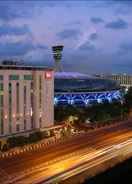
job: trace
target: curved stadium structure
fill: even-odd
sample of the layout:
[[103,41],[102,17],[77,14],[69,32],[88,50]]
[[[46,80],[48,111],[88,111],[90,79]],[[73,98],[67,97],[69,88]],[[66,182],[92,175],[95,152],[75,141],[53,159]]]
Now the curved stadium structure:
[[121,92],[120,85],[115,81],[110,80],[106,79],[103,79],[75,72],[56,72],[55,75],[55,94],[54,101],[55,105],[67,105],[84,106],[93,105],[91,104],[100,103],[107,101],[111,102],[114,100],[121,100],[122,97]]

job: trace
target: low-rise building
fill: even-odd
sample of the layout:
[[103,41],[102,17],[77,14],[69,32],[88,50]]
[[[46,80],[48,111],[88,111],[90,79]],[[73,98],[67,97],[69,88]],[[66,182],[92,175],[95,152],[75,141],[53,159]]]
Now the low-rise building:
[[101,78],[105,78],[117,81],[119,82],[120,86],[127,87],[128,88],[132,86],[132,75],[124,74],[113,74],[109,75],[100,75]]
[[16,134],[24,132],[29,132],[33,130],[49,127],[53,126],[54,118],[54,73],[52,69],[41,67],[24,66],[14,65],[0,65],[0,137]]
[[132,75],[122,74],[113,74],[112,76],[111,74],[111,79],[114,80],[119,81],[120,85],[126,87],[131,87],[132,85]]

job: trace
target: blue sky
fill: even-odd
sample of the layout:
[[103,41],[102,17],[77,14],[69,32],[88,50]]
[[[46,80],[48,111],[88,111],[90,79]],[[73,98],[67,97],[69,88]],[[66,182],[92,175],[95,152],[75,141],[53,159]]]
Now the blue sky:
[[132,73],[132,1],[130,0],[65,0],[33,1],[30,0],[26,1],[17,0],[13,1],[1,0],[0,3],[0,59],[11,58],[19,58],[24,60],[28,64],[44,65],[53,66],[53,59],[51,51],[51,46],[57,44],[64,44],[63,59],[63,63],[65,71],[76,71],[86,73]]

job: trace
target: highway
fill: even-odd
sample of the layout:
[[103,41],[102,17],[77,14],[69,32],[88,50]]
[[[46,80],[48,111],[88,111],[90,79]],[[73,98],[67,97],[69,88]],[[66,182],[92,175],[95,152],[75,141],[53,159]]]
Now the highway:
[[94,130],[93,132],[85,133],[84,135],[80,135],[75,137],[73,137],[46,149],[42,148],[36,151],[31,152],[16,156],[12,158],[7,158],[0,161],[0,184],[35,184],[40,183],[49,184],[55,182],[64,180],[70,177],[89,169],[102,163],[121,154],[121,152],[131,148],[132,146],[132,121],[128,121],[120,124],[114,125],[113,127],[109,127],[101,129]]

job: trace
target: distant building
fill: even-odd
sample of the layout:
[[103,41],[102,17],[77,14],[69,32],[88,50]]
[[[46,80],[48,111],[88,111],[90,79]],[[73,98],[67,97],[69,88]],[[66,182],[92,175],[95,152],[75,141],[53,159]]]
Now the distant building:
[[102,75],[103,78],[106,78],[117,81],[119,82],[121,86],[126,87],[128,88],[132,86],[132,75],[122,74],[113,74],[109,75]]
[[40,67],[22,66],[9,64],[11,65],[5,64],[0,66],[0,137],[14,134],[19,133],[26,132],[38,129],[52,126],[54,121],[54,79],[53,70],[48,68]]

